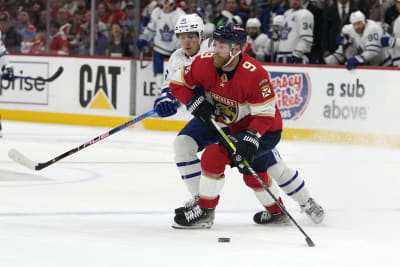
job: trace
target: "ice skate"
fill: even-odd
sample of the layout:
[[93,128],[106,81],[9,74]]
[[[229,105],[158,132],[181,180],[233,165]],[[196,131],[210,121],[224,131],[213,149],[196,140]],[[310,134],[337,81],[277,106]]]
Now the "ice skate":
[[196,206],[199,199],[199,196],[197,195],[195,196],[194,196],[186,202],[181,207],[177,208],[174,210],[176,215],[179,214],[183,213],[195,207]]
[[318,203],[317,204],[313,198],[309,198],[305,204],[301,205],[300,204],[301,210],[301,212],[305,212],[308,217],[315,223],[318,224],[322,222],[324,218],[325,214],[323,209]]
[[215,209],[207,209],[201,208],[198,204],[192,208],[182,213],[178,214],[174,217],[175,224],[171,227],[178,229],[209,229],[213,225],[214,215]]
[[257,213],[256,213],[253,218],[253,221],[257,224],[289,224],[289,218],[283,212],[275,213],[270,213],[267,211],[262,211]]

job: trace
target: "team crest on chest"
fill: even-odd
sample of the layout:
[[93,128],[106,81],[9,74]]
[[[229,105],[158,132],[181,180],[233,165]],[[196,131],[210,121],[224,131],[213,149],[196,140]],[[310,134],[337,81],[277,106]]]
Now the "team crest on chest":
[[221,111],[224,116],[224,121],[229,124],[235,122],[238,116],[239,108],[238,102],[235,100],[227,98],[228,97],[221,96],[215,93],[211,93],[212,96],[216,104],[216,107]]

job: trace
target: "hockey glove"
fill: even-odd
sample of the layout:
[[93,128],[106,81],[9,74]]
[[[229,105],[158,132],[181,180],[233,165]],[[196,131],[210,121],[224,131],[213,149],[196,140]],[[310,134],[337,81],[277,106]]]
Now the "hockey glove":
[[11,81],[15,80],[14,74],[13,67],[8,65],[6,67],[6,65],[2,67],[2,72],[1,79],[4,80]]
[[236,148],[236,152],[232,151],[229,145],[224,143],[225,146],[227,146],[232,166],[236,166],[241,170],[245,168],[244,162],[245,160],[250,164],[252,163],[255,154],[259,146],[259,138],[256,131],[252,129],[248,129],[245,131],[240,131],[234,134],[228,136]]
[[267,34],[270,39],[274,41],[278,41],[280,37],[280,35],[279,31],[278,31],[275,29],[271,29]]
[[362,64],[363,62],[356,57],[353,57],[349,59],[346,64],[346,68],[349,70],[351,70],[355,68],[357,66]]
[[351,46],[352,42],[350,36],[347,34],[342,33],[338,35],[336,39],[336,44],[338,45],[342,45],[343,49],[346,49],[350,44]]
[[388,36],[385,36],[381,38],[381,43],[382,47],[394,47],[395,39]]
[[214,105],[207,101],[205,97],[200,95],[200,96],[196,95],[186,103],[187,110],[193,115],[196,117],[206,125],[211,128],[213,128],[213,126],[210,120],[211,116],[215,119],[220,116],[220,112],[219,111]]
[[176,114],[178,108],[180,104],[174,97],[171,93],[169,89],[170,88],[164,88],[161,93],[160,97],[157,98],[154,103],[154,108],[159,116],[162,117],[168,117],[173,115]]
[[147,41],[143,39],[138,39],[136,43],[137,46],[139,50],[142,50],[144,46],[145,47],[149,45],[148,41]]

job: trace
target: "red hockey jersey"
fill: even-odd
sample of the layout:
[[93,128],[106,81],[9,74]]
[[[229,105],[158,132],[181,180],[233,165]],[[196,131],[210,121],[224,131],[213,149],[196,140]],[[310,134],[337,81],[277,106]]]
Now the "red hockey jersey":
[[280,113],[275,103],[275,94],[273,88],[271,88],[269,73],[254,59],[245,54],[241,53],[241,59],[232,77],[229,80],[226,73],[218,72],[213,62],[213,52],[207,52],[197,57],[191,65],[185,66],[182,70],[181,75],[173,75],[170,87],[171,92],[181,103],[186,103],[195,95],[192,89],[196,86],[203,86],[207,95],[211,97],[215,105],[221,110],[225,117],[224,121],[230,128],[233,133],[239,130],[246,129],[255,129],[261,136],[267,131],[274,131],[282,129],[282,121]]

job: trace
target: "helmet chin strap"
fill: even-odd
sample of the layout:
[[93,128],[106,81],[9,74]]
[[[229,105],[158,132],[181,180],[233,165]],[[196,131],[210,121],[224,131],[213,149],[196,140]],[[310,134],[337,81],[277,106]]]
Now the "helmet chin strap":
[[224,64],[221,68],[228,66],[233,60],[234,58],[240,54],[241,50],[240,50],[234,55],[232,54],[233,48],[232,48],[230,52],[230,58],[226,64]]

